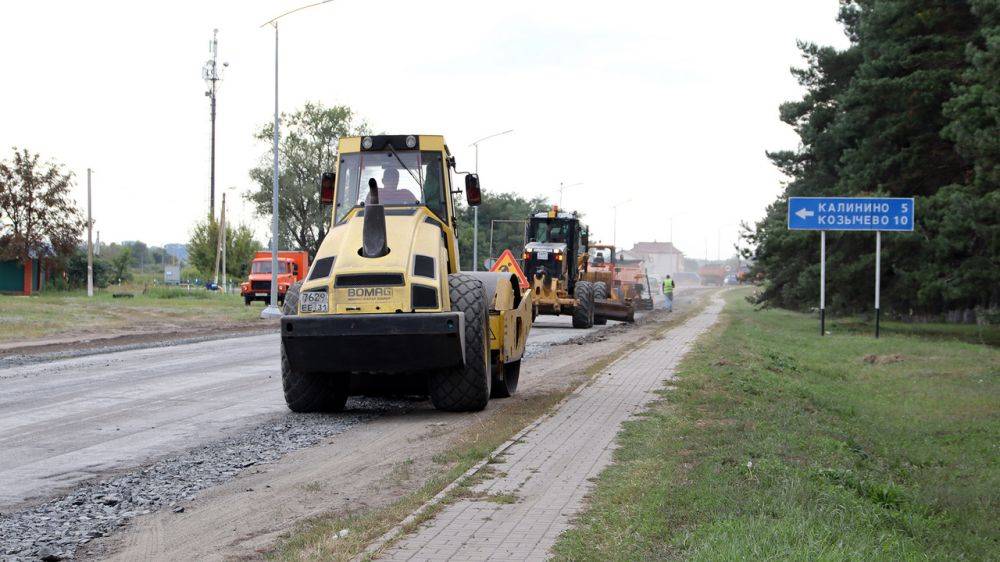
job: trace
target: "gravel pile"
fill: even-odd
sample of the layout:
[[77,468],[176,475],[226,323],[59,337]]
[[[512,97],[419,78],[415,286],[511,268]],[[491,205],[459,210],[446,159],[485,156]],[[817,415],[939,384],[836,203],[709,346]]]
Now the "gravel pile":
[[81,487],[61,498],[16,512],[0,514],[0,558],[3,562],[26,560],[59,560],[73,557],[77,548],[124,526],[134,517],[167,508],[179,513],[183,511],[183,503],[190,500],[200,491],[232,479],[240,472],[260,464],[273,463],[289,452],[314,445],[359,423],[376,417],[379,411],[409,409],[413,401],[352,398],[346,408],[361,412],[329,415],[317,414],[288,414],[233,437],[160,460],[149,466]]

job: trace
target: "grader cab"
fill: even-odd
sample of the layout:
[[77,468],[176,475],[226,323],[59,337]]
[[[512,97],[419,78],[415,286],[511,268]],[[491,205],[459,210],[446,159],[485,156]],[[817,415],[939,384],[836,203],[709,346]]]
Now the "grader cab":
[[[428,394],[436,408],[455,411],[482,410],[490,399],[510,396],[516,391],[522,357],[531,322],[531,292],[521,291],[515,274],[459,271],[456,210],[451,183],[456,164],[441,135],[381,135],[340,139],[335,171],[322,175],[321,201],[332,206],[331,225],[306,279],[288,290],[281,322],[281,359],[284,396],[293,411],[337,411],[344,408],[348,396],[360,394]],[[478,176],[466,174],[465,189],[469,206],[480,204]]]
[[594,286],[588,281],[580,281],[580,276],[587,266],[587,228],[581,224],[577,214],[565,212],[554,206],[551,210],[538,213],[529,218],[527,229],[527,237],[529,241],[524,248],[524,270],[530,281],[536,314],[557,316],[563,314],[572,316],[574,328],[587,329],[594,325]]

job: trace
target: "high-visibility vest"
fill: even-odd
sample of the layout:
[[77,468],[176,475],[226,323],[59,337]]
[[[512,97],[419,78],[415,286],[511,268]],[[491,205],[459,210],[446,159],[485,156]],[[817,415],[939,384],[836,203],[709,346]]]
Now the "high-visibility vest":
[[674,287],[674,283],[672,279],[664,279],[663,282],[663,289],[664,293],[668,293],[672,291]]

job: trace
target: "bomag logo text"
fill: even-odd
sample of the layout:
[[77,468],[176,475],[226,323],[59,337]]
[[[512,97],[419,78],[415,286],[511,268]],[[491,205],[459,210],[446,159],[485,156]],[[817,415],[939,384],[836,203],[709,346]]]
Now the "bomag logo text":
[[392,288],[380,287],[372,287],[368,288],[347,288],[347,294],[348,298],[372,299],[387,298],[391,298],[393,293]]

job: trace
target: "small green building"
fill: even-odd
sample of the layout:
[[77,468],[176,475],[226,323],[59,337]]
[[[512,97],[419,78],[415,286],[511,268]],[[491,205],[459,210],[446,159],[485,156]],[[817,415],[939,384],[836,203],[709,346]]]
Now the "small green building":
[[47,275],[44,265],[37,259],[22,260],[0,260],[0,293],[28,295],[41,290],[45,283]]

